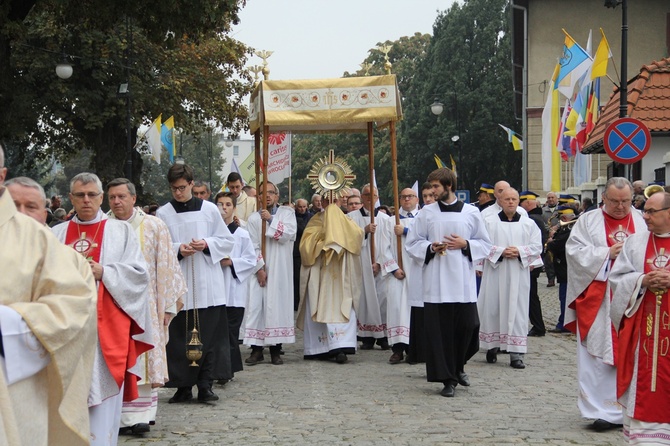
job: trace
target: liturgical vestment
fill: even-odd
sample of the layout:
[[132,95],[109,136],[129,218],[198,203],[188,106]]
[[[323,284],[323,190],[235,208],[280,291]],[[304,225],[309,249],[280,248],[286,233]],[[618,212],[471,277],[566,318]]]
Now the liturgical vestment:
[[41,226],[31,218],[18,213],[7,190],[0,186],[0,271],[0,327],[5,358],[0,358],[0,445],[59,445],[76,446],[89,444],[88,389],[90,384],[96,341],[96,299],[95,282],[89,266],[84,259],[60,243],[46,227]]

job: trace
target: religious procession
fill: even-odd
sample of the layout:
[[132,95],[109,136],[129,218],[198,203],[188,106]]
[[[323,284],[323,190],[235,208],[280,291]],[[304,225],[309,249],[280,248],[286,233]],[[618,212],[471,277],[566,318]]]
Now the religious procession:
[[[2,31],[0,129],[0,446],[155,444],[517,444],[670,445],[670,253],[670,115],[667,111],[670,82],[665,1],[646,0],[629,11],[637,27],[627,42],[627,0],[605,1],[605,7],[622,13],[622,40],[611,45],[604,33],[620,23],[596,5],[580,1],[456,0],[431,23],[431,32],[378,43],[357,70],[335,77],[270,79],[269,50],[255,50],[234,38],[246,2],[205,1],[188,12],[174,5],[162,5],[160,21],[142,7],[129,5],[121,17],[96,0],[89,4],[10,1]],[[292,24],[315,22],[304,3],[293,8]],[[589,35],[584,48],[566,31],[567,26]],[[44,73],[57,55],[56,84]],[[599,30],[600,44],[592,51],[592,30]],[[263,65],[243,66],[254,55]],[[614,85],[610,98],[600,82]],[[612,49],[622,51],[618,69]],[[580,11],[567,21],[564,10]]]

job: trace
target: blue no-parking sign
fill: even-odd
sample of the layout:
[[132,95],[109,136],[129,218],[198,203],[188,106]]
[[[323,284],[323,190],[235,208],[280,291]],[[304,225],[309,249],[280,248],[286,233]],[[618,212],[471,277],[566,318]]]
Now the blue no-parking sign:
[[624,164],[632,164],[642,159],[648,152],[651,145],[651,135],[648,129],[644,123],[636,119],[627,117],[625,118],[619,118],[608,126],[604,134],[603,143],[607,154],[615,161]]
[[455,194],[458,200],[462,201],[465,203],[470,203],[470,191],[468,190],[456,190]]

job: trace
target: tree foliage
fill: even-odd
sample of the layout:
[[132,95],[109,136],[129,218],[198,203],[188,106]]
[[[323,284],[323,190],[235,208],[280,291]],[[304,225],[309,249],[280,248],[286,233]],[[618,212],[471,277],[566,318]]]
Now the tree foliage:
[[[238,134],[247,124],[247,110],[241,101],[251,88],[251,79],[244,65],[251,50],[228,35],[231,25],[238,22],[238,11],[246,0],[169,0],[151,4],[150,9],[144,2],[90,0],[85,2],[66,0],[8,0],[0,10],[0,71],[3,81],[0,86],[0,137],[31,152],[36,158],[63,157],[88,149],[93,153],[91,169],[99,174],[103,182],[123,175],[127,152],[126,119],[129,105],[131,144],[135,146],[137,129],[162,113],[164,119],[174,114],[176,126],[187,133],[197,134],[208,127],[217,126]],[[63,53],[74,66],[74,74],[69,80],[59,80],[54,73],[54,66]],[[133,150],[133,179],[138,185],[144,162],[140,154]],[[121,83],[129,83],[130,103],[117,92]]]
[[[475,190],[482,182],[492,183],[503,178],[514,184],[521,184],[521,153],[513,151],[498,123],[514,128],[513,100],[510,54],[510,39],[505,0],[469,0],[461,4],[455,3],[447,12],[439,14],[434,25],[434,34],[425,58],[418,63],[416,71],[403,103],[405,118],[401,126],[399,142],[399,169],[401,178],[422,180],[436,166],[432,154],[437,154],[447,164],[451,154],[456,161],[459,177],[459,189]],[[429,107],[435,97],[445,105],[442,115],[435,117]],[[450,141],[454,135],[460,135],[460,151],[462,159],[458,159],[459,149]]]

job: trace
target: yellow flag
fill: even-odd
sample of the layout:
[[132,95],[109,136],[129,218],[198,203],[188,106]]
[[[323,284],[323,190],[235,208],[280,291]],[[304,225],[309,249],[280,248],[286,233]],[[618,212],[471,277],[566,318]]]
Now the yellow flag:
[[607,75],[607,71],[608,61],[612,56],[611,50],[602,28],[600,30],[602,37],[598,47],[595,54],[591,73],[591,80]]
[[452,156],[450,155],[451,168],[455,175],[457,176],[457,173],[456,164]]
[[446,167],[442,161],[438,156],[434,154],[434,158],[438,168],[444,168]]

